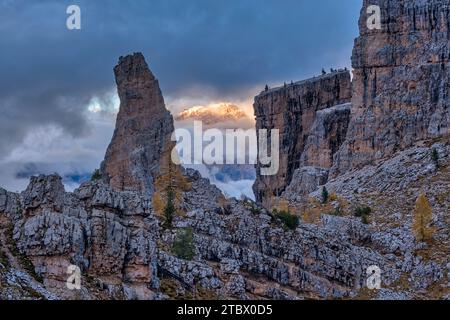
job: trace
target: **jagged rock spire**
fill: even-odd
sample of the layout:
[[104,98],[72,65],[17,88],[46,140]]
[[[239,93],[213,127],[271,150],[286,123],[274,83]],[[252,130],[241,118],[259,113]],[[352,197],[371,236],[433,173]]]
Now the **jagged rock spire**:
[[140,52],[124,57],[120,57],[118,65],[114,69],[118,92],[120,100],[120,109],[117,117],[116,126],[112,140],[107,150],[101,169],[103,179],[117,190],[139,190],[149,195],[153,193],[153,181],[159,172],[161,160],[169,155],[174,145],[170,138],[174,130],[173,117],[165,106],[164,99],[161,92],[158,81],[149,69],[144,57]]

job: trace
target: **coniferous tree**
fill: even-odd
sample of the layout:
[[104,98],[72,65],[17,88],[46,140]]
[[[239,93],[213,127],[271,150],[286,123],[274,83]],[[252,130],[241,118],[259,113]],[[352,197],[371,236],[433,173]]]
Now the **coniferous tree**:
[[99,169],[95,169],[91,177],[91,181],[96,181],[101,179],[102,177],[101,173]]
[[174,201],[174,192],[172,188],[168,186],[167,193],[167,201],[166,205],[164,209],[165,225],[166,227],[170,228],[172,225],[173,218],[176,210],[175,208]]
[[439,155],[438,151],[434,148],[433,147],[432,154],[432,159],[434,163],[437,168],[439,167]]
[[329,198],[329,194],[327,188],[324,186],[322,190],[322,203],[325,204],[327,203]]
[[310,224],[316,224],[320,221],[321,217],[321,212],[319,208],[310,208],[303,213],[302,218],[303,222]]
[[195,255],[195,249],[193,229],[191,228],[187,228],[178,231],[177,236],[172,246],[172,252],[179,258],[187,260],[192,260]]

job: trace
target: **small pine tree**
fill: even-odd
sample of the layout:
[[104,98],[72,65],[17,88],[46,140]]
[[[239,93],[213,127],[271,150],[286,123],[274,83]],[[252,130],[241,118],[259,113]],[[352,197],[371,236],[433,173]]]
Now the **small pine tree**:
[[91,181],[96,181],[101,179],[102,177],[101,173],[99,169],[95,169],[91,177]]
[[354,212],[355,217],[359,217],[361,218],[361,222],[365,224],[369,224],[370,222],[370,216],[372,212],[372,210],[370,207],[366,206],[361,206],[363,207],[357,207],[355,210],[355,214]]
[[343,216],[344,213],[343,212],[342,208],[339,206],[337,206],[331,214],[332,215],[339,216]]
[[329,193],[326,187],[324,186],[322,189],[322,203],[325,204],[328,202],[329,197]]
[[168,186],[167,193],[167,202],[164,210],[165,226],[169,229],[172,225],[173,219],[176,209],[175,210],[174,199],[174,192],[172,188]]
[[368,216],[372,213],[372,209],[370,207],[366,206],[360,206],[355,209],[355,211],[354,215],[357,217],[361,217],[365,215]]
[[433,230],[430,226],[432,219],[432,209],[427,198],[423,193],[417,199],[414,211],[413,218],[413,231],[415,235],[417,241],[425,241],[431,239],[433,235]]
[[322,75],[326,75],[326,72],[324,68],[322,68]]
[[438,151],[434,148],[433,147],[432,154],[432,159],[436,167],[439,167],[439,155]]
[[172,246],[172,251],[178,258],[186,260],[192,260],[195,255],[195,250],[194,239],[193,228],[187,228],[178,231],[177,236]]
[[265,86],[265,91],[267,92],[269,89],[268,85]]

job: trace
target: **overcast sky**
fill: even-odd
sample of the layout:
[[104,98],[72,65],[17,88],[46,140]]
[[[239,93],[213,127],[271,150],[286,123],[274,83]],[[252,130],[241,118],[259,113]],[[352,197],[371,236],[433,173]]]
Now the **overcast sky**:
[[[0,0],[0,186],[13,190],[24,189],[29,174],[55,172],[70,176],[87,174],[97,167],[111,138],[114,122],[114,111],[117,106],[112,70],[119,56],[138,51],[143,52],[153,72],[159,79],[168,107],[174,111],[184,107],[211,102],[235,102],[249,105],[253,98],[266,84],[275,85],[319,74],[322,68],[349,67],[353,41],[357,34],[357,20],[362,0],[227,0],[130,0],[60,1]],[[66,7],[75,3],[81,7],[81,30],[67,30],[66,25]],[[90,112],[99,109],[110,112]]]

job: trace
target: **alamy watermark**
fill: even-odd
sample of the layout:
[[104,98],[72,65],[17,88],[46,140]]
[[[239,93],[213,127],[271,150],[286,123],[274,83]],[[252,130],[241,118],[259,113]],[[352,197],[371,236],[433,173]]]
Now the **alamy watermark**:
[[67,273],[69,276],[66,281],[66,287],[70,290],[80,290],[81,288],[81,270],[78,266],[74,265],[69,265],[67,268]]
[[[249,164],[256,165],[259,160],[261,176],[277,175],[279,168],[279,129],[273,129],[272,130],[262,129],[257,130],[253,129],[244,130],[242,129],[230,129],[222,130],[214,128],[203,131],[203,126],[201,121],[194,121],[193,131],[183,128],[176,129],[172,136],[172,140],[177,142],[176,146],[172,151],[172,160],[175,164],[188,165],[204,164],[209,165],[236,164],[240,165]],[[251,152],[256,150],[256,146],[258,146],[257,152]]]
[[370,5],[369,7],[368,5],[366,12],[368,16],[366,24],[368,29],[371,30],[380,30],[382,29],[381,24],[381,10],[380,6],[376,5]]
[[77,5],[71,5],[67,7],[66,12],[69,16],[67,18],[66,22],[66,26],[68,30],[80,30],[81,28],[81,8]]
[[366,281],[367,288],[371,290],[377,290],[381,289],[381,270],[378,266],[374,265],[367,267],[366,273],[368,277]]

